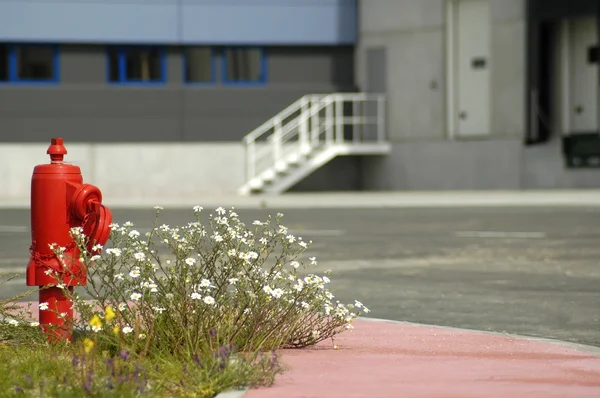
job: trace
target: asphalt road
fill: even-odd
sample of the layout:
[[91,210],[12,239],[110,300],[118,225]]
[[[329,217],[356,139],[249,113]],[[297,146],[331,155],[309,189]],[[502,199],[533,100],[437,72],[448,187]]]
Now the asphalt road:
[[[296,233],[315,242],[308,254],[319,257],[319,270],[334,269],[331,288],[341,301],[351,302],[356,298],[369,306],[373,317],[484,330],[515,333],[600,346],[600,208],[536,208],[421,209],[309,209],[285,210],[284,224]],[[24,272],[30,244],[28,210],[0,210],[0,271]],[[112,211],[116,222],[132,221],[141,229],[151,227],[153,210],[117,210]],[[161,220],[171,226],[191,222],[191,210],[165,210]],[[25,290],[23,276],[0,286],[0,297],[7,297]],[[277,210],[237,210],[243,220],[249,222],[274,214]]]

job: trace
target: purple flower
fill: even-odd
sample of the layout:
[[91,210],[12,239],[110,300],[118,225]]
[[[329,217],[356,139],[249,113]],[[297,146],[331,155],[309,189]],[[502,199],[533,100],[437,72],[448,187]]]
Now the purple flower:
[[121,350],[119,354],[119,355],[124,361],[128,361],[130,357],[130,356],[129,352],[125,350]]

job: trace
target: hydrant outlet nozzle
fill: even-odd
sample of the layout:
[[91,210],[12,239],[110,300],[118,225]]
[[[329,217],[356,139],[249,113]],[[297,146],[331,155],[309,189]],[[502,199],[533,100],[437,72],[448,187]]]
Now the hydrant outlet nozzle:
[[52,138],[51,143],[46,153],[51,156],[50,157],[52,163],[58,163],[63,162],[64,155],[68,153],[63,143],[63,138]]

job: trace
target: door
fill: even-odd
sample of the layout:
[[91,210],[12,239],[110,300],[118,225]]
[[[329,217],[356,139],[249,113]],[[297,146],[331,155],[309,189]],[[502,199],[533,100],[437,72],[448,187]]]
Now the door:
[[569,36],[569,49],[567,53],[569,57],[569,64],[570,96],[566,111],[569,112],[570,127],[569,132],[574,133],[596,132],[598,128],[598,90],[597,47],[597,23],[595,17],[573,19],[568,22]]
[[478,136],[490,134],[490,27],[489,4],[487,0],[460,0],[453,3],[453,49],[455,76],[456,105],[454,109],[456,134],[460,136]]

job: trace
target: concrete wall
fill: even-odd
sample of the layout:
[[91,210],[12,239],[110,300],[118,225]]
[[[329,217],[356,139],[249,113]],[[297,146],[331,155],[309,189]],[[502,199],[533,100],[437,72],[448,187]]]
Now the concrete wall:
[[[190,198],[233,194],[243,182],[244,174],[244,153],[241,143],[191,143],[186,145],[169,143],[117,144],[77,144],[65,142],[68,152],[64,160],[80,166],[85,182],[94,184],[100,187],[106,199],[114,201],[153,198]],[[0,169],[4,177],[0,192],[0,202],[25,201],[29,198],[31,175],[35,165],[50,162],[46,153],[48,144],[23,144],[5,144],[0,146]]]
[[326,44],[353,44],[356,39],[356,0],[125,0],[30,0],[24,1],[0,0],[0,41],[34,41],[67,43],[129,43],[194,44],[198,43],[243,45],[248,44]]
[[[178,46],[167,47],[167,84],[155,86],[131,86],[109,85],[106,80],[107,74],[106,47],[99,45],[61,45],[60,50],[60,85],[0,85],[0,142],[47,142],[51,136],[62,136],[68,142],[121,142],[158,141],[163,142],[194,141],[213,142],[240,141],[242,137],[303,95],[311,93],[322,93],[353,90],[353,48],[348,46],[330,47],[270,47],[266,49],[268,76],[264,86],[190,86],[183,83],[181,50]],[[218,64],[216,69],[219,73],[222,69]]]
[[[446,34],[445,0],[380,0],[376,2],[360,1],[359,41],[356,53],[357,69],[357,83],[362,90],[367,88],[367,60],[365,55],[369,48],[384,48],[387,52],[387,77],[388,111],[390,115],[388,122],[388,134],[391,141],[442,139],[446,138]],[[525,29],[524,0],[490,0],[492,27],[492,130],[488,138],[520,138],[524,135],[525,112],[524,92],[525,88]]]
[[360,89],[367,90],[369,86],[366,54],[371,49],[385,49],[387,61],[388,128],[388,135],[393,144],[392,153],[387,157],[363,159],[362,187],[369,189],[433,190],[444,189],[498,189],[599,187],[600,183],[597,170],[573,171],[565,168],[559,141],[555,141],[540,147],[525,147],[523,143],[527,128],[526,65],[527,21],[525,0],[490,0],[491,26],[491,130],[488,135],[474,139],[448,139],[446,122],[446,21],[445,8],[448,0],[368,0],[359,2],[359,40],[356,53],[357,83]]

